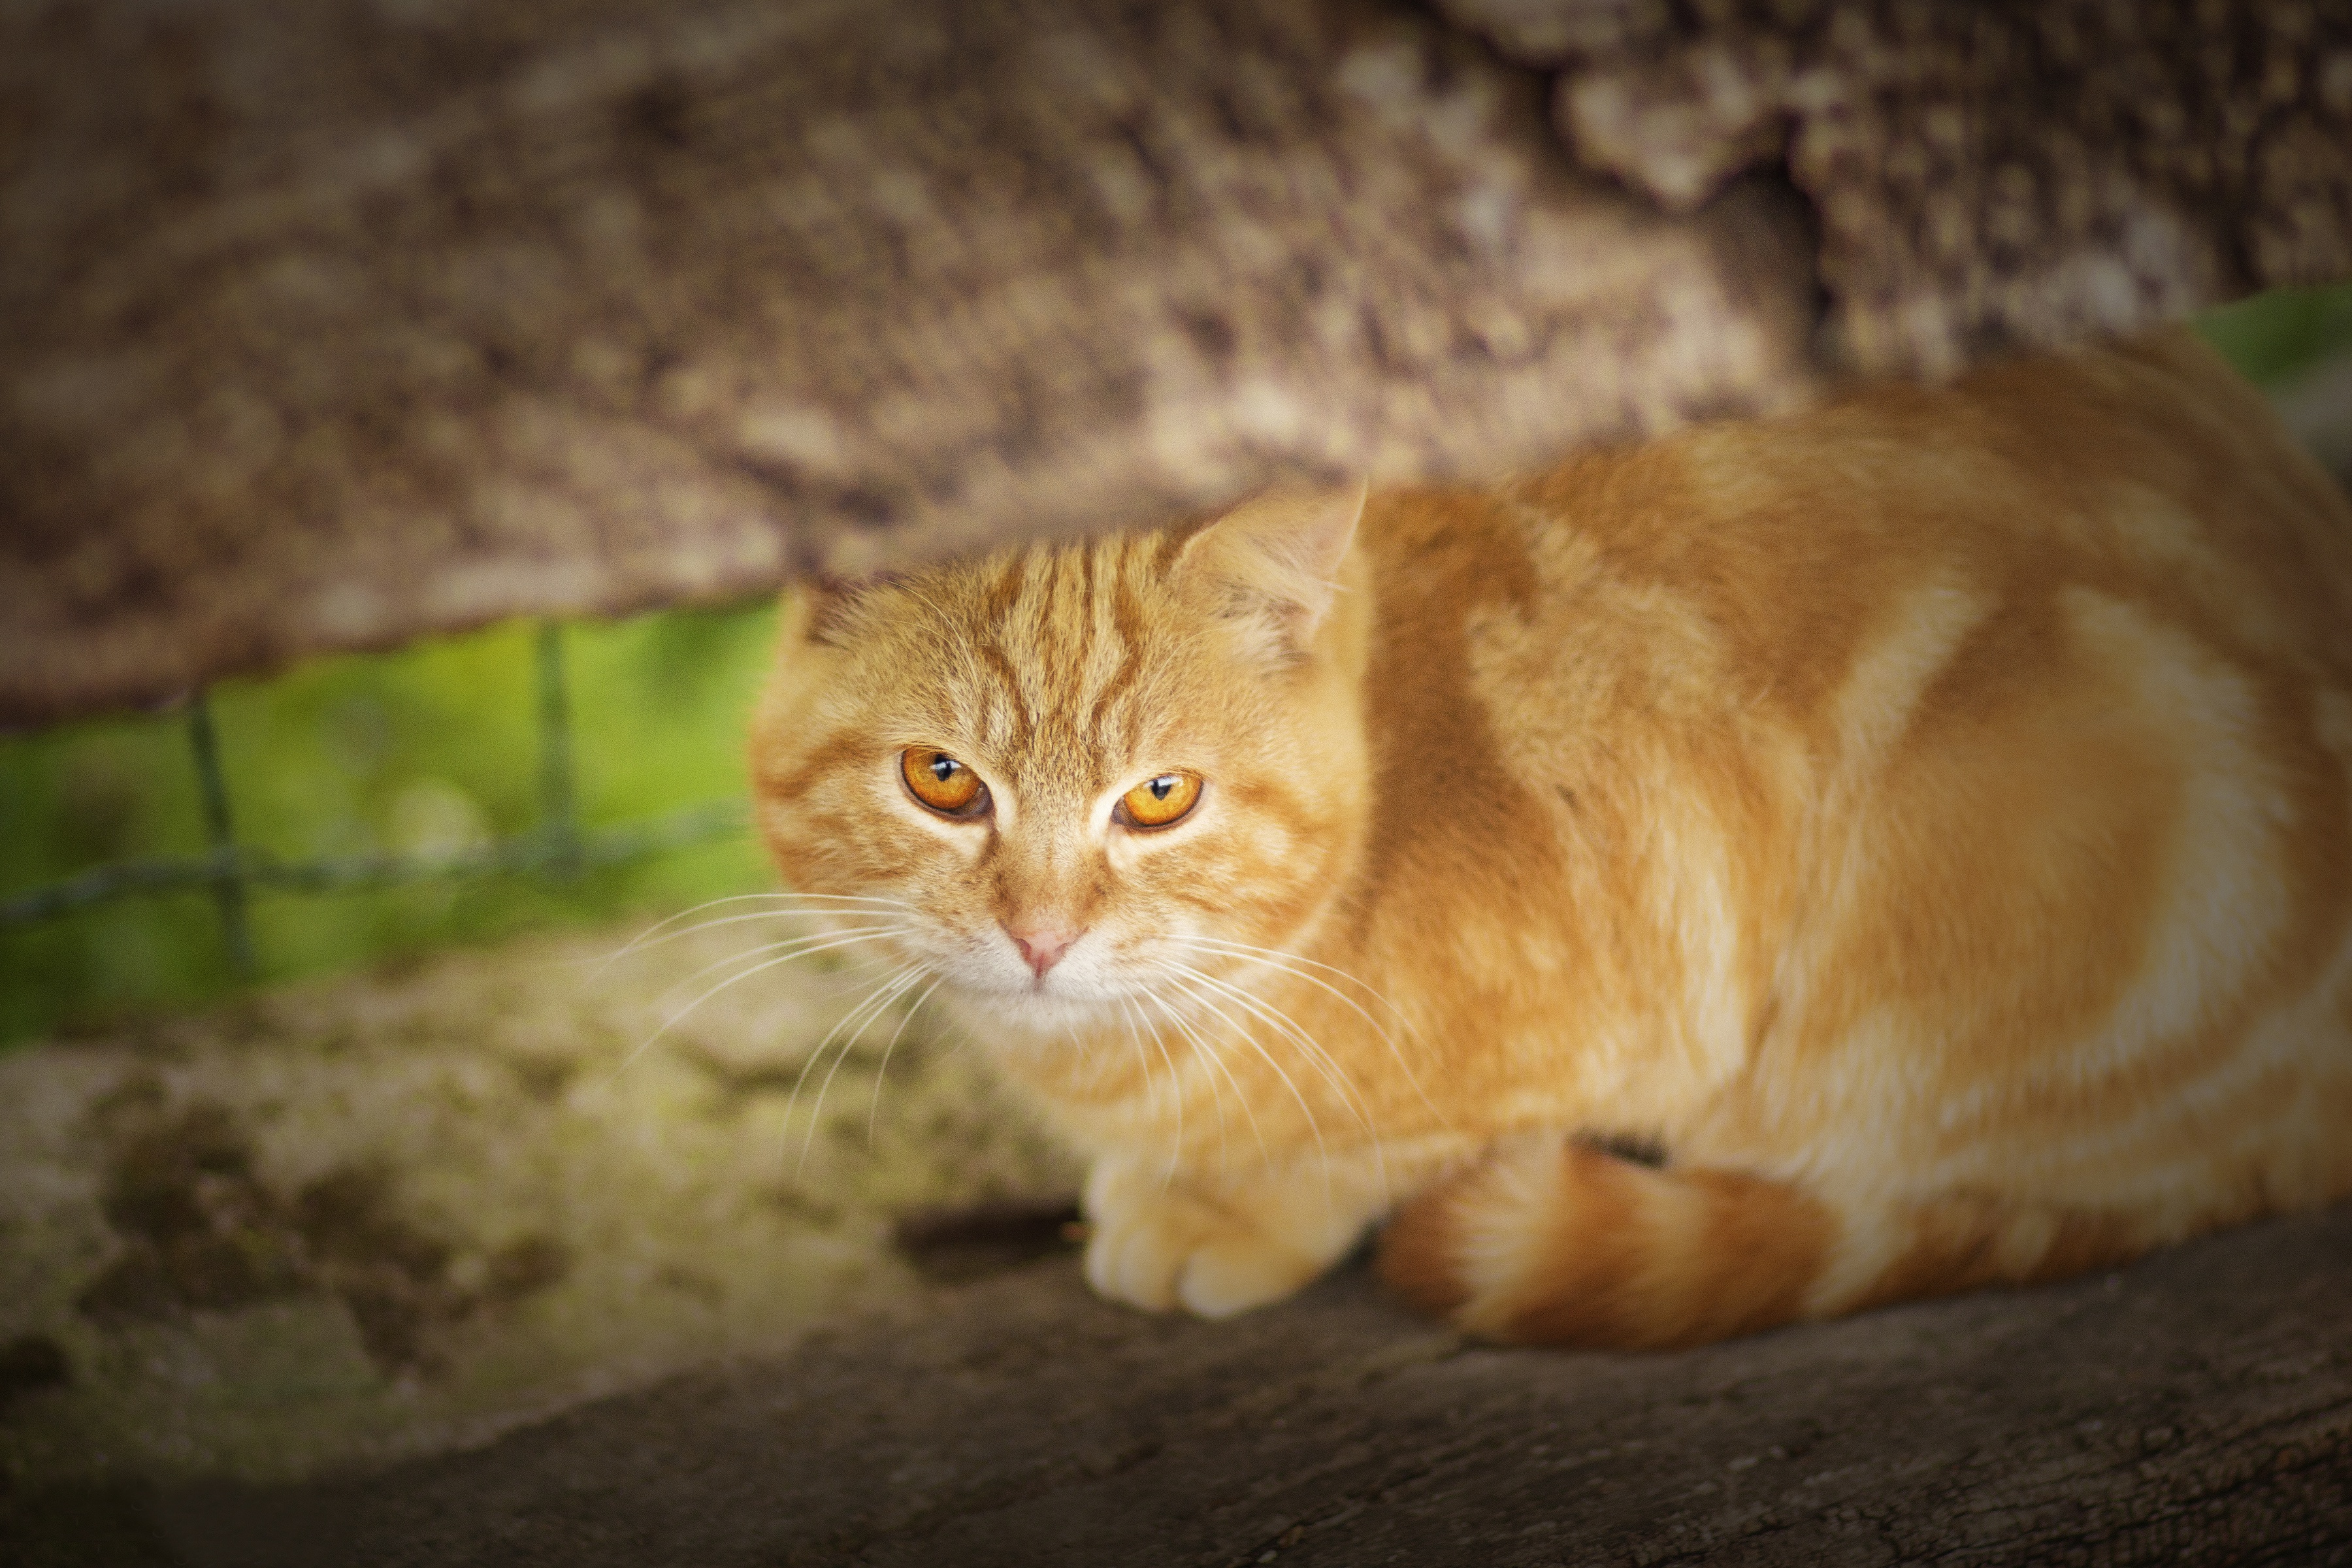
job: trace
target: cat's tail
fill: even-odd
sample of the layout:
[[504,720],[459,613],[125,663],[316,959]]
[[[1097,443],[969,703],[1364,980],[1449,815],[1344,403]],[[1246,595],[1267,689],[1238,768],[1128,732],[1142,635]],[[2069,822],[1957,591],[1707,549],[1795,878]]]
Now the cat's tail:
[[1787,1184],[1717,1170],[1649,1167],[1582,1144],[1541,1142],[1500,1149],[1409,1203],[1389,1225],[1381,1245],[1381,1273],[1412,1301],[1475,1333],[1502,1342],[1650,1349],[1684,1346],[1906,1299],[2049,1279],[2123,1261],[2156,1240],[2114,1217],[1976,1199],[1843,1209]]

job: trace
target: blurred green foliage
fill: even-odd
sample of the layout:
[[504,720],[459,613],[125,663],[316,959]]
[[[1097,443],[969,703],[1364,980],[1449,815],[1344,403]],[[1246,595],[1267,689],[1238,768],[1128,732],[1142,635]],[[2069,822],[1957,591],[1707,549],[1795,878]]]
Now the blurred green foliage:
[[2318,363],[2352,350],[2352,284],[2274,290],[2202,314],[2195,322],[2199,332],[2244,375],[2265,385],[2286,382]]
[[[224,681],[211,695],[239,840],[291,860],[390,850],[436,854],[535,826],[540,775],[532,626],[515,624],[384,655],[322,658],[270,679]],[[768,658],[772,606],[679,610],[570,629],[567,639],[580,819],[593,827],[743,795],[740,754],[746,716]],[[522,877],[438,881],[320,895],[255,891],[250,901],[254,941],[263,981],[352,966],[545,925],[656,913],[771,884],[757,845],[744,836],[570,879]],[[0,742],[0,897],[115,861],[206,849],[184,713],[97,720]],[[25,927],[0,927],[0,1042],[199,1002],[236,986],[213,898],[197,890],[121,900]],[[2352,287],[2273,292],[2203,316],[2198,329],[2252,379],[2274,383],[2352,346]]]
[[[533,625],[513,622],[478,634],[423,643],[393,654],[319,658],[273,679],[223,681],[209,698],[239,841],[289,861],[390,851],[436,856],[529,830],[539,824],[540,745]],[[772,607],[678,610],[566,628],[578,818],[591,828],[744,795],[740,738],[770,652]],[[758,848],[747,835],[577,876],[444,879],[323,895],[251,892],[254,947],[265,982],[558,923],[606,921],[772,885]],[[0,897],[113,861],[207,849],[184,711],[80,722],[0,743]],[[128,1013],[198,1002],[236,985],[212,894],[197,890],[127,898],[28,926],[0,927],[0,1039],[111,1021]]]

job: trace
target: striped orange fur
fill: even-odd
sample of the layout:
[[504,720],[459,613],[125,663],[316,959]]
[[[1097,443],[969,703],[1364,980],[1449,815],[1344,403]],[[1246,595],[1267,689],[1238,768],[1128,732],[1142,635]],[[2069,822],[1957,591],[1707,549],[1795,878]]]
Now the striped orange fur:
[[[1881,386],[1792,418],[1709,426],[1494,489],[1274,495],[1203,523],[1013,552],[908,577],[794,593],[751,751],[761,826],[789,883],[865,913],[835,923],[957,1009],[1092,1165],[1088,1276],[1114,1298],[1221,1316],[1295,1290],[1388,1218],[1381,1266],[1406,1296],[1498,1340],[1678,1345],[1906,1298],[2097,1268],[2211,1227],[2352,1194],[2352,510],[2250,390],[2190,339],[2176,336],[1986,369],[1946,390]],[[1604,1152],[1612,1140],[1663,1151],[1654,1164]]]

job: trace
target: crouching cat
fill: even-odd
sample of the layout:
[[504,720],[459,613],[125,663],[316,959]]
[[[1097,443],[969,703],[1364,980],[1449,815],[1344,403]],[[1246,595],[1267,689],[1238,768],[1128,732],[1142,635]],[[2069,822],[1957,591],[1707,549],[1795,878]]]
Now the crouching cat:
[[836,927],[951,1005],[1091,1164],[1087,1277],[1107,1296],[1220,1317],[1295,1292],[1386,1218],[1380,1266],[1408,1297],[1494,1339],[1626,1346],[1680,1345],[1907,1298],[2101,1268],[2209,1228],[2352,1194],[2352,509],[2250,388],[2179,335],[1986,369],[1945,390],[1877,386],[1793,418],[1713,425],[1490,489],[1273,493],[1204,523],[1015,551],[919,574],[795,592],[751,748],[760,824],[790,885],[835,900]]

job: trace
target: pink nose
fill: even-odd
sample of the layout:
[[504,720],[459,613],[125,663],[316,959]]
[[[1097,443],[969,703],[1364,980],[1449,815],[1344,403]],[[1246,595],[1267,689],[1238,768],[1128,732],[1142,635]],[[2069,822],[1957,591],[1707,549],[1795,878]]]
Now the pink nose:
[[1006,928],[1023,958],[1040,980],[1058,962],[1077,938],[1078,933],[1048,926],[1042,926],[1023,930]]

